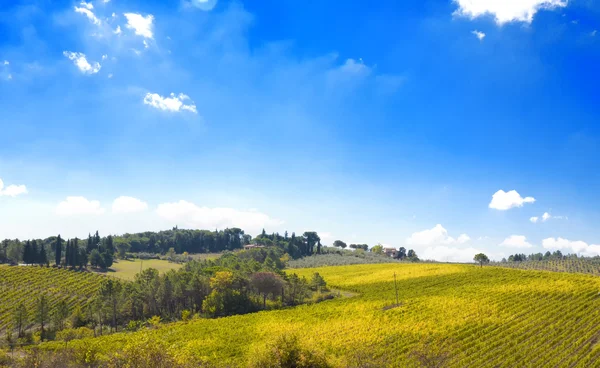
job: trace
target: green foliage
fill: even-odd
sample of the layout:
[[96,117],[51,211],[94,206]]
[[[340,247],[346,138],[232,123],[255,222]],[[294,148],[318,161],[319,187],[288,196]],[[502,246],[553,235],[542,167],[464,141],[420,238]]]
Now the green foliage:
[[290,261],[288,263],[288,268],[312,268],[324,266],[337,266],[357,264],[395,263],[398,263],[398,261],[384,255],[381,255],[370,252],[364,252],[362,249],[353,251],[334,248],[324,247],[321,254]]
[[482,268],[483,264],[486,264],[490,262],[489,258],[485,254],[481,253],[474,255],[474,261],[479,263]]
[[382,255],[383,253],[383,246],[381,244],[377,244],[371,248],[371,252],[377,254]]
[[326,368],[331,366],[327,361],[324,355],[320,353],[302,346],[297,336],[282,335],[275,341],[271,344],[267,346],[265,350],[257,355],[250,365],[251,368]]

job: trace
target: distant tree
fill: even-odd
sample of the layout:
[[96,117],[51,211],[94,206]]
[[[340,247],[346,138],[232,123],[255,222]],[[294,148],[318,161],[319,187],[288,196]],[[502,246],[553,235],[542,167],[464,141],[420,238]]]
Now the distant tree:
[[23,335],[24,329],[28,322],[28,313],[25,305],[22,302],[18,304],[18,305],[14,312],[13,317],[14,325],[17,329],[18,334],[18,338],[21,338]]
[[65,267],[66,267],[70,266],[71,258],[71,242],[69,239],[66,241],[65,248]]
[[347,244],[344,242],[340,240],[336,240],[333,244],[334,247],[338,247],[344,249],[347,247]]
[[110,235],[106,237],[105,244],[105,251],[110,253],[113,254],[115,253],[115,249],[113,239],[114,238]]
[[313,291],[317,291],[326,290],[327,286],[327,285],[325,281],[322,276],[318,273],[314,273],[310,282],[310,287]]
[[103,268],[109,269],[113,264],[114,258],[113,253],[112,253],[108,251],[104,251],[106,252],[102,253],[102,258]]
[[24,263],[27,264],[31,264],[32,262],[32,252],[31,243],[28,239],[28,242],[27,240],[23,249],[23,253],[22,258]]
[[305,255],[310,255],[314,254],[314,247],[319,241],[320,243],[320,238],[317,233],[313,231],[314,232],[305,232],[303,235],[304,240],[306,244],[306,250]]
[[129,243],[125,242],[118,242],[116,245],[117,252],[120,259],[126,259],[127,257],[127,253],[130,249],[131,247]]
[[55,243],[55,262],[58,267],[61,263],[62,255],[62,243],[63,241],[60,235],[57,236]]
[[416,253],[413,249],[410,249],[407,253],[407,257],[409,261],[414,262],[420,261]]
[[46,251],[44,244],[40,244],[40,249],[38,253],[38,258],[37,262],[40,266],[47,265],[48,263],[48,259]]
[[31,247],[30,264],[36,264],[38,263],[39,253],[38,249],[37,242],[38,241],[35,240],[31,241]]
[[98,295],[103,302],[105,302],[111,311],[112,321],[112,328],[116,331],[117,309],[117,304],[119,295],[122,289],[122,286],[120,282],[109,278],[102,281]]
[[41,329],[41,338],[43,342],[45,335],[45,326],[48,321],[49,313],[49,304],[48,299],[45,294],[41,294],[38,298],[36,304],[36,322],[40,323]]
[[478,262],[480,265],[480,267],[483,267],[483,264],[486,264],[490,262],[489,258],[485,254],[481,253],[474,255],[474,261]]
[[383,254],[383,246],[381,244],[377,244],[371,248],[371,252],[377,254]]
[[173,261],[175,258],[176,252],[175,254],[175,249],[172,247],[171,247],[166,254],[166,256],[169,261]]
[[269,294],[274,295],[281,293],[284,284],[282,279],[277,274],[270,272],[260,272],[252,274],[251,279],[251,285],[255,288],[257,292],[263,296],[263,308],[266,308],[266,300]]
[[54,324],[57,330],[62,330],[64,327],[64,323],[67,318],[69,315],[69,309],[67,303],[63,300],[61,300],[56,306],[54,310],[52,315]]
[[87,267],[88,261],[88,254],[86,253],[86,249],[82,247],[81,246],[78,250],[79,254],[77,259],[78,261],[78,265],[80,268]]
[[102,256],[98,250],[97,249],[93,249],[91,253],[89,255],[89,263],[94,267],[100,268],[104,268],[104,261]]
[[401,260],[403,260],[407,255],[407,251],[405,247],[400,247],[397,254],[397,258]]

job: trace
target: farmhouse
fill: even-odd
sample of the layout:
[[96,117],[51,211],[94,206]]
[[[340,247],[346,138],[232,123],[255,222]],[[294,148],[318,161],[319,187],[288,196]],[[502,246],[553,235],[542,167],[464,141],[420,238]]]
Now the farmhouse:
[[250,245],[246,245],[245,244],[244,249],[251,249],[260,248],[264,248],[264,246],[255,244],[248,244]]
[[386,255],[390,257],[395,258],[397,257],[397,253],[398,253],[397,249],[393,248],[384,248],[383,251]]

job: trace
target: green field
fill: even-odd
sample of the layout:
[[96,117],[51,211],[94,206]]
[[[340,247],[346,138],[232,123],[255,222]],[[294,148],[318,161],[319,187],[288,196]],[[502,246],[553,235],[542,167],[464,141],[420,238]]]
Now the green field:
[[110,270],[105,274],[127,280],[133,280],[136,274],[140,272],[143,269],[153,268],[158,270],[161,274],[173,269],[178,269],[182,267],[182,264],[175,263],[164,260],[152,259],[146,260],[135,259],[131,260],[123,260],[115,261]]
[[[307,276],[316,271],[325,277],[330,286],[359,294],[350,298],[341,298],[310,305],[218,319],[204,319],[176,323],[133,333],[122,333],[93,339],[73,341],[68,345],[75,351],[104,361],[124,352],[145,352],[154,347],[168,354],[177,361],[195,364],[201,361],[207,361],[217,366],[245,366],[270,342],[283,335],[297,335],[304,347],[324,353],[331,365],[338,367],[386,366],[413,367],[429,366],[452,367],[600,367],[600,278],[588,275],[516,270],[503,268],[445,264],[373,264],[293,270]],[[395,303],[394,272],[397,277],[400,305],[391,308]],[[47,348],[61,349],[64,344],[57,342],[42,345]]]

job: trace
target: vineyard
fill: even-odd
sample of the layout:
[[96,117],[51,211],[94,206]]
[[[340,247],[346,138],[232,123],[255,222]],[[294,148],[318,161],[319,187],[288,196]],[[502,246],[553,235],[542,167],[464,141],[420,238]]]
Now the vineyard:
[[570,258],[565,259],[546,260],[538,261],[508,262],[497,263],[496,266],[530,270],[540,270],[556,272],[581,273],[590,274],[600,276],[600,258],[580,258],[576,259]]
[[[121,333],[92,339],[69,342],[69,346],[82,355],[106,361],[116,354],[143,352],[151,346],[158,346],[178,362],[195,364],[206,361],[219,366],[245,366],[271,342],[283,335],[298,336],[303,346],[323,354],[332,366],[340,367],[379,366],[510,367],[600,367],[600,278],[588,275],[516,270],[507,268],[444,264],[376,264],[293,270],[307,276],[318,271],[332,287],[356,293],[354,297],[341,298],[310,305],[218,319],[202,319],[176,323],[133,333]],[[47,349],[61,349],[64,344],[56,342],[42,345]],[[399,303],[396,303],[394,275],[396,275]]]
[[37,297],[43,293],[48,297],[50,308],[60,301],[65,300],[71,310],[77,305],[84,306],[100,285],[101,276],[86,272],[80,272],[44,267],[12,267],[0,265],[0,333],[11,324],[13,313],[19,303],[23,302],[32,318],[34,314]]

